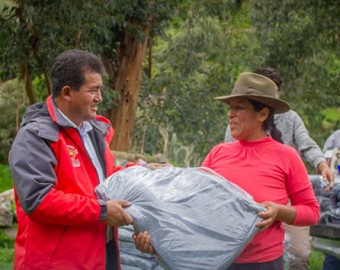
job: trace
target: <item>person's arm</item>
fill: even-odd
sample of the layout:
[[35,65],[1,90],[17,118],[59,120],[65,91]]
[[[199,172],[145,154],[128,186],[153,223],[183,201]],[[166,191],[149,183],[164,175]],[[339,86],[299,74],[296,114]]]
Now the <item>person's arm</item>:
[[318,222],[320,213],[319,210],[319,205],[315,197],[314,193],[307,171],[303,162],[294,148],[288,148],[288,151],[284,155],[281,166],[285,176],[286,176],[286,188],[292,205],[283,205],[268,201],[262,202],[261,205],[265,207],[268,211],[259,213],[260,218],[261,217],[265,219],[256,225],[262,230],[266,229],[275,221],[279,221],[297,226],[309,226]]
[[296,216],[294,221],[292,224],[296,226],[307,226],[312,225],[318,222],[320,213],[320,208],[317,200],[315,196],[311,181],[309,179],[307,170],[301,158],[295,150],[291,148],[291,151],[286,154],[289,166],[286,171],[287,177],[286,182],[286,186],[289,197],[291,204],[291,206],[295,208],[296,212]]
[[123,203],[115,202],[114,210],[111,202],[108,207],[95,198],[92,198],[73,193],[70,191],[66,192],[55,188],[58,181],[53,167],[57,166],[57,161],[47,141],[38,136],[38,128],[36,123],[32,123],[27,125],[19,131],[13,144],[9,156],[9,163],[14,184],[21,206],[30,219],[39,222],[67,225],[76,225],[97,222],[101,218],[105,221],[112,223],[113,211],[117,216],[117,222],[125,223],[120,218],[122,215],[127,222],[131,221],[128,216],[124,216]]
[[287,224],[291,224],[295,221],[296,217],[296,209],[293,207],[289,205],[283,205],[271,202],[264,202],[259,205],[261,205],[267,209],[267,211],[265,212],[260,212],[258,215],[265,220],[263,220],[256,224],[256,228],[257,226],[261,231],[264,230],[274,223],[275,221],[279,221],[283,222]]
[[296,146],[298,151],[306,160],[309,163],[322,175],[324,180],[328,180],[329,184],[325,190],[329,190],[333,187],[334,183],[334,176],[332,173],[320,148],[316,143],[310,136],[308,131],[305,126],[300,116],[295,112],[293,122],[294,138],[294,142]]
[[318,165],[321,161],[325,161],[325,157],[320,148],[316,143],[310,136],[308,131],[305,126],[303,121],[300,116],[296,113],[295,112],[293,122],[294,138],[294,142],[298,151],[306,160],[309,164],[310,163],[316,170]]

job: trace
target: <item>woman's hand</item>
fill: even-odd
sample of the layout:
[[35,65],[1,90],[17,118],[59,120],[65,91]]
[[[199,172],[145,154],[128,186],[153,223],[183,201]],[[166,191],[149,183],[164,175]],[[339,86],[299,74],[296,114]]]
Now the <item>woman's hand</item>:
[[264,219],[264,220],[257,223],[256,226],[257,227],[262,231],[266,229],[273,224],[276,219],[278,210],[275,203],[270,202],[264,202],[259,204],[267,209],[267,211],[266,212],[262,212],[258,213],[258,216]]
[[151,238],[147,231],[144,231],[144,232],[137,234],[139,235],[133,234],[132,237],[135,242],[135,245],[137,249],[144,253],[154,254],[155,252],[152,246],[151,245]]
[[289,224],[291,224],[294,222],[296,215],[296,210],[295,208],[291,206],[278,204],[271,202],[265,202],[259,204],[267,209],[267,211],[258,213],[258,216],[264,219],[264,220],[257,223],[256,226],[257,227],[262,231],[266,229],[272,225],[276,220],[279,221]]

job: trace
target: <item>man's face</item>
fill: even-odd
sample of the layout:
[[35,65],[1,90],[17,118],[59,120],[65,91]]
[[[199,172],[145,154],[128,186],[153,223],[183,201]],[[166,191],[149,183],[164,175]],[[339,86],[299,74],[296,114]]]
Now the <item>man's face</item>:
[[98,104],[102,101],[101,93],[102,83],[102,78],[100,74],[95,72],[86,72],[84,75],[85,79],[84,83],[79,90],[71,89],[70,94],[70,113],[69,117],[78,127],[83,121],[94,120],[96,117],[98,108]]

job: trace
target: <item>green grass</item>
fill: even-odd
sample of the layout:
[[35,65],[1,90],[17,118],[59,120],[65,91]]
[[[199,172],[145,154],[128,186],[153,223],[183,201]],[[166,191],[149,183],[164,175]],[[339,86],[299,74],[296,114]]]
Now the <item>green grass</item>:
[[0,269],[4,270],[9,269],[13,269],[13,265],[14,247],[14,240],[10,238],[5,234],[5,230],[4,228],[0,228]]
[[340,108],[328,108],[330,109],[325,109],[323,112],[326,117],[326,119],[327,121],[338,122],[340,121]]
[[[14,244],[14,240],[10,238],[5,234],[5,230],[7,230],[3,228],[0,228],[0,269],[2,270],[13,269]],[[13,187],[12,182],[11,174],[10,173],[9,166],[4,164],[0,164],[0,193]]]
[[[4,164],[0,164],[0,193],[4,191],[12,188],[13,187],[12,180],[10,172],[9,166]],[[1,267],[0,269],[2,269]]]
[[13,249],[6,248],[2,248],[0,251],[0,269],[5,270],[9,269],[13,269],[13,263],[14,249],[12,248]]
[[310,259],[310,265],[309,270],[321,270],[323,265],[323,263],[325,256],[322,252],[317,251],[313,249],[312,250],[312,251]]

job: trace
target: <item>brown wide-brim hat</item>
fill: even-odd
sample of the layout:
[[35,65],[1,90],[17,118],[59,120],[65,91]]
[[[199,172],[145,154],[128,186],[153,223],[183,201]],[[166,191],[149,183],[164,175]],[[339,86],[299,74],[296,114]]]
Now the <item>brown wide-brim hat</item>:
[[230,95],[226,96],[215,97],[214,99],[219,100],[222,102],[229,104],[229,101],[234,98],[245,98],[257,101],[263,104],[271,107],[274,111],[274,113],[278,114],[286,112],[290,110],[289,104],[283,100],[278,98],[278,92],[277,87],[274,82],[270,79],[262,75],[255,73],[245,72],[240,74],[232,90]]

